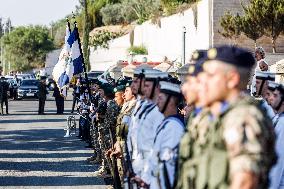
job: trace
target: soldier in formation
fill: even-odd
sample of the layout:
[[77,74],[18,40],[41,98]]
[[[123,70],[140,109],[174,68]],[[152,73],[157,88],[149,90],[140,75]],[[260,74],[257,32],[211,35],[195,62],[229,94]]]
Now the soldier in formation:
[[[283,122],[284,102],[284,89],[283,84],[275,83],[275,75],[267,71],[256,72],[256,97],[251,97],[247,90],[250,74],[256,62],[254,56],[247,50],[231,46],[222,46],[206,50],[199,50],[193,53],[185,83],[182,84],[176,79],[163,72],[156,70],[143,63],[134,70],[132,79],[126,78],[117,81],[115,90],[107,81],[101,79],[95,81],[92,87],[93,91],[88,108],[89,117],[91,145],[94,150],[94,155],[87,160],[91,163],[101,164],[101,168],[96,172],[96,176],[113,177],[113,188],[142,188],[211,189],[262,189],[271,188],[280,189],[284,184],[283,166],[284,160],[283,147],[284,135]],[[187,119],[179,113],[180,104],[186,104],[191,110]]]

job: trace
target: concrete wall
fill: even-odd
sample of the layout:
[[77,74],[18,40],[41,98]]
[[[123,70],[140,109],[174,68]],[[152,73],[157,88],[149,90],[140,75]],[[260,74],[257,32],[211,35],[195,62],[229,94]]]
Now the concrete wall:
[[[194,20],[194,13],[191,8],[182,13],[173,15],[169,17],[160,18],[160,24],[153,24],[150,20],[144,23],[135,27],[134,32],[134,45],[143,45],[147,47],[149,54],[147,57],[148,61],[163,61],[164,57],[167,56],[169,60],[176,60],[181,63],[183,40],[182,42],[183,31],[183,27],[186,27],[186,60],[190,59],[191,52],[196,49],[206,49],[210,47],[210,21],[209,0],[202,0],[197,5],[196,11],[197,15],[197,27],[195,27]],[[111,41],[109,49],[99,49],[95,51],[92,48],[90,57],[91,67],[92,70],[98,70],[102,71],[115,64],[119,60],[128,60],[127,52],[127,48],[130,47],[130,38],[129,34]]]

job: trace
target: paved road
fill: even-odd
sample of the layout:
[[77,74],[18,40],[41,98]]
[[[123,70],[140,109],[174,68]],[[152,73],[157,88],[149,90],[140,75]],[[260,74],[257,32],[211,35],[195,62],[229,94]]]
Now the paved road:
[[[68,138],[63,138],[65,133],[63,129],[65,128],[67,114],[63,115],[56,115],[55,101],[46,101],[46,115],[38,116],[37,111],[38,102],[33,100],[25,100],[21,101],[10,101],[10,116],[0,116],[0,188],[106,188],[102,179],[94,177],[94,173],[99,167],[87,164],[86,158],[90,156],[93,151],[84,149],[85,144],[77,139],[75,136]],[[67,101],[65,105],[67,109],[70,113],[71,101]]]

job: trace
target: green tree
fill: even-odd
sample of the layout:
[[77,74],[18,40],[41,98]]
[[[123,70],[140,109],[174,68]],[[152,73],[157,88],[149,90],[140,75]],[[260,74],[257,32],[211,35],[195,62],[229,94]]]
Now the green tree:
[[27,27],[21,26],[23,27],[18,27],[13,30],[8,34],[3,37],[3,41],[5,46],[5,55],[7,60],[11,62],[12,68],[17,70],[24,71],[34,68],[38,68],[44,66],[44,63],[47,53],[54,49],[54,46],[52,40],[49,35],[49,31],[46,27],[38,26],[25,26]]
[[156,12],[160,10],[160,1],[158,0],[123,0],[123,2],[122,2],[126,10],[133,10],[136,15],[138,24],[141,24],[152,17],[155,13]]
[[261,10],[259,9],[260,3],[260,1],[253,0],[247,5],[242,5],[244,12],[244,16],[243,16],[240,18],[241,22],[241,32],[249,38],[253,40],[256,48],[257,45],[257,40],[263,36],[264,34],[264,29],[265,27],[260,16],[261,14]]
[[260,1],[259,6],[258,8],[263,11],[262,12],[261,17],[263,21],[263,23],[265,27],[266,35],[270,36],[272,44],[274,54],[276,51],[276,41],[279,36],[284,30],[284,1],[282,0],[254,0],[256,1]]
[[241,20],[239,15],[235,16],[230,12],[226,12],[224,16],[221,18],[220,23],[221,26],[223,30],[222,31],[218,31],[223,37],[236,40],[240,35],[241,33]]

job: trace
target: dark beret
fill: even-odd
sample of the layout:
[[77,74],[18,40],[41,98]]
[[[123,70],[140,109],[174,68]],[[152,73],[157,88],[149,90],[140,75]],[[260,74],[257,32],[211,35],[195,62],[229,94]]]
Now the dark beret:
[[252,53],[245,49],[234,46],[223,45],[218,47],[209,49],[207,53],[208,60],[218,60],[228,64],[235,65],[233,66],[240,67],[249,68],[249,69],[253,67],[255,63],[255,59]]

